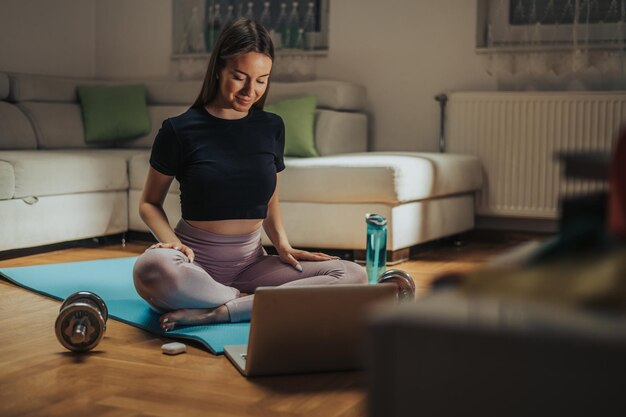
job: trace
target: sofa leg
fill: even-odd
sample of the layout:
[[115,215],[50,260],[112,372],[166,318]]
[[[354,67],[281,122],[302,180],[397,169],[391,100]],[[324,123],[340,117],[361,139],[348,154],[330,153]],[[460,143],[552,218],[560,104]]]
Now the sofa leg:
[[[387,265],[390,266],[398,264],[402,262],[409,260],[410,254],[410,248],[406,248],[398,250],[392,251],[387,251]],[[354,260],[359,263],[365,263],[366,257],[366,250],[354,250],[353,253]]]

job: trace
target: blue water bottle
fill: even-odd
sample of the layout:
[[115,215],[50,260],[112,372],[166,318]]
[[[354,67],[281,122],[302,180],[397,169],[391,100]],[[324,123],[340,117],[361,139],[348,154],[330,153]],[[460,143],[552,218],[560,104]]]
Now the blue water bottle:
[[367,233],[366,254],[366,268],[369,284],[376,284],[378,277],[386,270],[386,259],[387,221],[383,216],[376,214],[366,214]]

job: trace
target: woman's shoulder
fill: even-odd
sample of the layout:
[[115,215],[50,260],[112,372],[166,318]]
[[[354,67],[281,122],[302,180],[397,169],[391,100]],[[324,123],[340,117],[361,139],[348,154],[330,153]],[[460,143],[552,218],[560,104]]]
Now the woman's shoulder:
[[180,140],[180,138],[186,136],[182,133],[187,131],[187,128],[194,125],[194,120],[198,120],[198,110],[192,107],[191,107],[182,113],[165,118],[162,123],[162,126],[159,132],[159,136],[167,136],[174,137]]
[[259,115],[259,117],[273,125],[281,126],[283,125],[283,121],[282,117],[277,114],[270,112],[267,111],[263,109],[257,109],[256,111]]
[[175,126],[183,126],[188,123],[196,120],[202,116],[202,112],[197,108],[191,107],[187,109],[187,110],[180,114],[166,118],[165,120],[168,121]]

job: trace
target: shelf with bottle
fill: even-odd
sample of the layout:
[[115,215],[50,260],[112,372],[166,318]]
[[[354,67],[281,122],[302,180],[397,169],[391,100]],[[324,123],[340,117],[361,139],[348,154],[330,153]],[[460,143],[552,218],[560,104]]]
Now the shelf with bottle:
[[328,47],[328,0],[320,0],[308,1],[304,0],[287,2],[283,0],[248,1],[244,0],[173,0],[173,59],[203,59],[209,56],[211,50],[223,28],[237,18],[243,16],[257,21],[267,28],[272,38],[277,56],[326,56]]

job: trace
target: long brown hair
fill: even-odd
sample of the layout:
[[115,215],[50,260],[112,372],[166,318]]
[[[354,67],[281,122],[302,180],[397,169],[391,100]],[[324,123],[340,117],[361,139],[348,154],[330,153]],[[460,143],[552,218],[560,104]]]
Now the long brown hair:
[[[210,103],[217,95],[219,90],[219,83],[218,76],[219,72],[226,64],[226,60],[249,52],[255,52],[265,54],[274,62],[274,47],[269,34],[263,26],[255,21],[242,17],[237,19],[223,30],[217,40],[210,58],[208,66],[201,90],[192,107],[203,107]],[[262,110],[270,87],[270,81],[268,77],[266,92],[263,95],[253,106]]]

